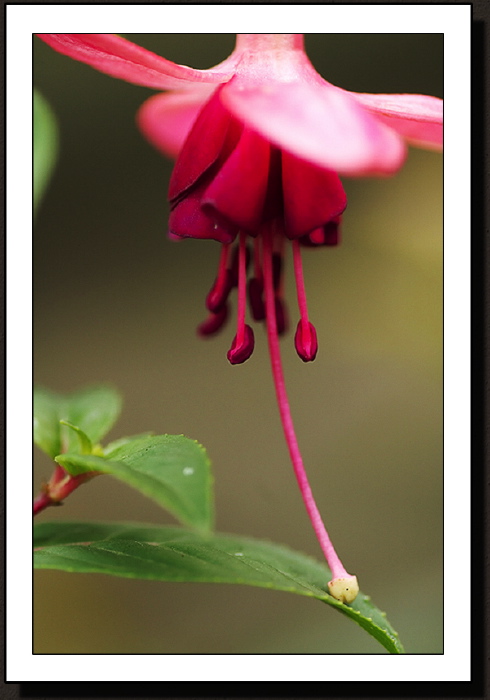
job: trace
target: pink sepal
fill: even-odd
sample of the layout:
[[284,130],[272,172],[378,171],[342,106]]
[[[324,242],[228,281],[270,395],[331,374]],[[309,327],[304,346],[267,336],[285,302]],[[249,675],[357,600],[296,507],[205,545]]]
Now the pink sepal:
[[237,118],[243,121],[273,143],[299,157],[340,174],[354,176],[391,174],[400,167],[405,157],[406,150],[402,138],[370,114],[354,97],[320,79],[316,82],[272,82],[261,84],[253,84],[234,78],[221,89],[221,99]]
[[176,64],[115,34],[38,34],[38,36],[55,50],[72,58],[87,64],[104,73],[143,86],[159,89],[193,88],[195,83],[224,83],[232,77],[235,59],[224,62],[214,69],[200,70]]
[[146,138],[155,148],[172,158],[177,157],[202,107],[216,88],[212,86],[203,86],[194,90],[182,92],[175,92],[155,95],[142,104],[137,114],[137,122],[138,126]]
[[411,94],[363,94],[351,93],[360,103],[385,124],[396,131],[411,144],[427,148],[441,150],[443,143],[443,100],[432,96]]

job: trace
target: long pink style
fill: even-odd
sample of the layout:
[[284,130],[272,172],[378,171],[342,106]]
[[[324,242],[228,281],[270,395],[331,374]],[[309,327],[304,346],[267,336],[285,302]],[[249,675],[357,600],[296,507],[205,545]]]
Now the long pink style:
[[314,498],[308,479],[299,447],[293,422],[285,383],[277,329],[274,295],[274,287],[272,261],[273,245],[273,231],[266,231],[263,236],[263,267],[267,333],[272,372],[281,420],[285,437],[294,471],[304,504],[315,533],[331,571],[333,580],[347,580],[350,584],[351,596],[348,584],[343,598],[346,603],[354,599],[358,591],[357,582],[345,569],[335,550],[322,519]]

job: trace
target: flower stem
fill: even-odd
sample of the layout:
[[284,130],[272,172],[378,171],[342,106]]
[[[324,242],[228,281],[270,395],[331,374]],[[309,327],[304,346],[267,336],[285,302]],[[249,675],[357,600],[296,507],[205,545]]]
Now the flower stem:
[[100,473],[101,472],[87,472],[74,476],[67,474],[61,466],[58,464],[49,482],[43,486],[41,493],[35,499],[33,505],[33,515],[35,516],[47,507],[61,505],[63,500],[79,486]]
[[[333,596],[345,602],[352,602],[356,596],[358,591],[357,580],[346,571],[334,548],[321,517],[313,496],[308,480],[297,440],[286,390],[277,330],[274,298],[273,275],[272,264],[273,230],[264,231],[263,240],[263,267],[266,310],[267,334],[272,371],[281,420],[294,471],[305,506],[316,536],[324,554],[332,574],[332,580],[329,584],[330,591]],[[340,585],[343,590],[339,591],[338,582],[344,582]]]
[[47,507],[53,504],[47,493],[43,492],[37,496],[34,501],[33,506],[33,515],[36,515]]

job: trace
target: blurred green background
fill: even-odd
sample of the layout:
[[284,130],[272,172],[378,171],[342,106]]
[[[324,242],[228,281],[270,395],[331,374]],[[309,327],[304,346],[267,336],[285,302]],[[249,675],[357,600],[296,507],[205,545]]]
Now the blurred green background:
[[[121,389],[125,402],[122,417],[107,439],[145,431],[182,433],[205,444],[214,464],[218,530],[273,540],[321,557],[298,492],[282,434],[269,367],[265,334],[257,328],[255,353],[245,365],[230,367],[225,356],[234,334],[233,323],[213,340],[198,339],[194,328],[205,317],[204,300],[215,274],[220,246],[212,241],[168,242],[166,192],[172,165],[145,142],[133,123],[138,106],[155,91],[117,81],[58,54],[34,38],[34,84],[51,105],[60,125],[60,161],[34,224],[34,287],[35,382],[57,391],[71,391],[90,383],[109,382]],[[344,563],[399,632],[408,652],[442,654],[442,155],[411,149],[404,170],[391,179],[343,180],[349,200],[343,226],[343,244],[337,249],[305,250],[304,263],[310,314],[321,344],[316,362],[306,365],[295,355],[291,332],[282,343],[286,377],[299,441],[318,505]],[[287,594],[237,586],[158,583],[43,571],[35,572],[35,653],[384,653],[381,647],[356,625],[319,602]],[[319,72],[336,85],[363,92],[414,92],[443,96],[443,36],[426,34],[306,35],[307,52]],[[156,505],[109,477],[102,477],[75,492],[62,508],[45,511],[38,519],[173,522]],[[205,69],[223,60],[234,46],[233,34],[130,34],[124,36],[174,61]],[[35,450],[34,492],[53,470],[49,459]],[[294,288],[288,274],[288,294],[293,322],[296,317]]]

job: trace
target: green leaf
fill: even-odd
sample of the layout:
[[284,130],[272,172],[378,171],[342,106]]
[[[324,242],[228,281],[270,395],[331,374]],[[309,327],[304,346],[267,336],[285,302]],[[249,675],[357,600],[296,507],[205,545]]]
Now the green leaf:
[[64,453],[55,457],[55,461],[63,467],[68,474],[75,476],[89,472],[98,471],[102,473],[112,473],[111,469],[118,468],[115,464],[111,463],[103,457],[91,454],[68,453]]
[[117,448],[121,447],[132,441],[137,439],[149,437],[154,435],[154,432],[148,430],[147,432],[125,437],[119,438],[106,445],[103,449],[103,454],[106,455],[113,451]]
[[97,443],[108,431],[116,421],[121,409],[121,397],[113,388],[105,386],[94,386],[66,395],[59,394],[42,388],[35,388],[34,393],[34,442],[52,458],[64,451],[80,452],[80,442],[76,431],[60,424],[60,420],[69,423],[88,437],[92,443]]
[[199,443],[183,436],[162,435],[137,438],[120,444],[106,453],[105,458],[92,455],[68,454],[57,455],[56,459],[70,474],[75,475],[89,471],[98,471],[112,475],[151,498],[174,515],[182,523],[205,532],[211,530],[213,523],[213,486],[209,459],[205,450]]
[[86,434],[79,427],[72,424],[67,421],[60,420],[60,424],[64,425],[73,430],[77,434],[79,443],[80,451],[83,454],[92,454],[92,443]]
[[35,444],[52,458],[61,452],[62,448],[61,441],[61,435],[60,414],[64,405],[65,398],[60,395],[45,389],[34,388],[34,397],[33,436]]
[[123,577],[165,581],[208,582],[250,585],[294,593],[315,598],[333,607],[360,625],[391,653],[403,653],[403,648],[396,633],[388,622],[385,615],[361,592],[351,605],[341,603],[327,594],[326,585],[331,575],[326,565],[287,548],[263,541],[220,534],[204,537],[181,528],[121,523],[64,523],[54,522],[35,524],[34,537],[35,546],[34,561],[36,568],[108,574]]
[[[77,426],[86,433],[93,443],[99,442],[112,427],[119,416],[122,403],[120,394],[112,388],[107,386],[96,386],[83,389],[68,395],[68,415],[59,417]],[[77,445],[78,441],[77,437],[70,431],[67,449],[71,450],[72,445]]]
[[33,129],[34,133],[33,164],[33,200],[35,211],[45,191],[55,164],[58,150],[58,131],[55,117],[50,107],[44,98],[34,89],[33,96]]

